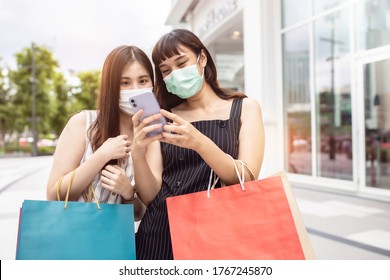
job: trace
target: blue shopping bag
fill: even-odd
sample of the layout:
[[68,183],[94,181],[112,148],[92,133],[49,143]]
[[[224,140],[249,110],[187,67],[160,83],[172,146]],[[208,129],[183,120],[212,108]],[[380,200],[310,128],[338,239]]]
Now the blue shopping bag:
[[19,224],[19,231],[16,258],[18,260],[126,260],[136,259],[135,248],[134,213],[133,204],[100,204],[100,211],[95,203],[73,202],[67,202],[66,208],[63,201],[47,201],[25,200],[22,206]]

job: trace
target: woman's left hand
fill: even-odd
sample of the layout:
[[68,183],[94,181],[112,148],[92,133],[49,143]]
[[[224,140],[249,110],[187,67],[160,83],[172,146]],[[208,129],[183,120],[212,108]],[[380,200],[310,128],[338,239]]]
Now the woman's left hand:
[[165,117],[173,121],[173,123],[169,123],[163,127],[164,131],[163,134],[164,138],[159,141],[179,146],[185,148],[191,149],[197,151],[197,149],[201,147],[205,136],[193,126],[190,122],[186,121],[175,114],[174,114],[162,109],[160,112]]
[[134,189],[131,185],[127,176],[124,169],[123,169],[117,165],[108,165],[101,171],[101,177],[102,187],[103,187],[111,191],[121,195],[125,200],[130,200],[134,195]]

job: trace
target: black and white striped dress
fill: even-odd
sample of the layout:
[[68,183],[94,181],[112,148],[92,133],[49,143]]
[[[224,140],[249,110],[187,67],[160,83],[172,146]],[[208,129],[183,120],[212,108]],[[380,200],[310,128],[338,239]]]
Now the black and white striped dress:
[[[161,259],[173,259],[169,227],[166,204],[166,198],[168,197],[207,190],[211,169],[195,151],[166,143],[161,143],[163,159],[163,165],[162,186],[160,191],[155,198],[150,204],[142,220],[136,235],[136,240],[137,260],[148,259],[154,260]],[[240,119],[242,106],[242,99],[238,98],[233,100],[229,120],[206,120],[193,122],[192,125],[212,140],[226,153],[230,154],[233,158],[237,158],[239,141],[238,140],[241,123]]]

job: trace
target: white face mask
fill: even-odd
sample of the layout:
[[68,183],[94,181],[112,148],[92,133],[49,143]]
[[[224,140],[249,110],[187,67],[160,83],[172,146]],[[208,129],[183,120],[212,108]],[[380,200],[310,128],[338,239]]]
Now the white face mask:
[[153,93],[153,87],[149,87],[151,88],[139,88],[128,90],[120,90],[119,106],[121,110],[122,111],[127,114],[130,115],[134,115],[134,112],[132,107],[129,101],[130,97],[136,94],[141,93],[147,91],[152,91]]

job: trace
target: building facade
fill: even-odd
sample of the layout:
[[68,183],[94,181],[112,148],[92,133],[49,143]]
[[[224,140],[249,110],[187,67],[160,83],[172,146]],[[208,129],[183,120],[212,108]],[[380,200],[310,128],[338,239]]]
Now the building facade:
[[222,86],[244,91],[248,96],[257,100],[262,106],[266,137],[265,158],[260,176],[265,177],[282,169],[288,171],[291,183],[317,188],[328,188],[338,191],[369,197],[390,200],[390,109],[390,80],[386,72],[390,69],[390,0],[212,0],[173,0],[171,11],[165,23],[175,28],[187,28],[199,36],[215,59],[219,81]]

